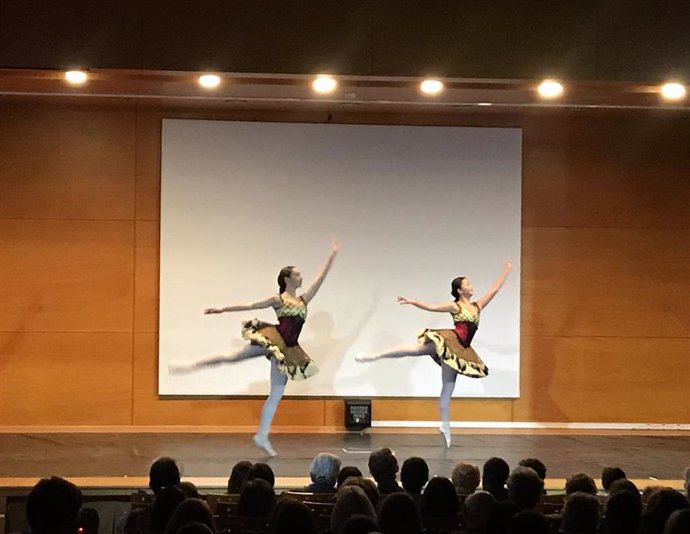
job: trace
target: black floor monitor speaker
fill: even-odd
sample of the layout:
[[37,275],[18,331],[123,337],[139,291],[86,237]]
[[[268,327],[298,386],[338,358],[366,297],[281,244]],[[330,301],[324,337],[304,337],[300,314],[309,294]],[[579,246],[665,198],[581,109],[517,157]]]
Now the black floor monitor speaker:
[[345,426],[347,430],[362,430],[371,427],[371,400],[365,399],[345,399]]

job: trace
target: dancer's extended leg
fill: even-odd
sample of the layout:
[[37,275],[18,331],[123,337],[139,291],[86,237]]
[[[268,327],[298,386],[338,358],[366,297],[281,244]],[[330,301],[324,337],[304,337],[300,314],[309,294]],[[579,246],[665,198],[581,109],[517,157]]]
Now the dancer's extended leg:
[[455,386],[457,377],[457,372],[445,363],[442,363],[442,386],[439,401],[439,405],[441,421],[440,431],[444,438],[446,443],[446,447],[450,447],[451,442],[450,423],[450,403]]
[[278,455],[272,447],[268,437],[272,421],[278,405],[283,395],[287,381],[287,376],[279,370],[277,358],[271,357],[271,380],[270,393],[263,406],[261,413],[261,417],[259,429],[257,433],[254,437],[254,442],[268,453],[272,457]]
[[355,360],[361,362],[375,361],[375,360],[387,358],[397,358],[415,356],[433,355],[435,349],[433,343],[426,343],[421,345],[417,344],[404,346],[388,351],[380,353],[360,353],[355,356]]
[[244,360],[261,356],[266,356],[270,354],[267,349],[259,345],[248,344],[237,351],[233,352],[218,352],[209,354],[201,358],[194,360],[171,360],[168,365],[169,372],[174,374],[190,372],[206,367],[218,365],[226,363],[233,363]]

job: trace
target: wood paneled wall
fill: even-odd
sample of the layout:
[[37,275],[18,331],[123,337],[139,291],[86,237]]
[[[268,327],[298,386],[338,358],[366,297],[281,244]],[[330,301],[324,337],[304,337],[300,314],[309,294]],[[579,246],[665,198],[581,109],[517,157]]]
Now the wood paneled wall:
[[[687,381],[690,371],[690,157],[690,118],[684,112],[568,112],[562,111],[485,115],[411,115],[332,113],[332,122],[523,127],[522,336],[521,398],[514,400],[455,400],[451,415],[458,420],[690,423]],[[254,425],[263,400],[160,400],[157,396],[157,341],[160,178],[160,133],[162,116],[245,120],[326,121],[326,113],[286,111],[189,111],[112,107],[3,104],[0,108],[0,402],[0,425]],[[335,400],[285,400],[279,408],[275,425],[342,425],[342,402]],[[431,420],[438,416],[435,400],[379,400],[374,403],[375,419]]]

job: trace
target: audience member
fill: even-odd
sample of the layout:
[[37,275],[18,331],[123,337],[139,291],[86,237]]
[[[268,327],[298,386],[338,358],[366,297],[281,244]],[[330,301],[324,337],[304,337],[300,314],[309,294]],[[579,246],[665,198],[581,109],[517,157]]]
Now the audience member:
[[237,515],[244,517],[269,517],[271,514],[276,503],[276,496],[273,487],[265,479],[259,478],[251,480],[246,480],[241,491],[237,506]]
[[167,486],[159,489],[151,506],[149,521],[149,530],[153,533],[161,533],[165,532],[167,524],[177,506],[186,498],[183,491],[177,486]]
[[679,492],[671,488],[660,488],[650,495],[641,517],[640,530],[641,534],[663,534],[666,522],[674,511],[686,509],[690,506],[686,497]]
[[498,500],[508,500],[508,492],[505,486],[510,472],[507,462],[501,458],[493,457],[487,460],[484,464],[482,474],[482,489],[490,493]]
[[433,477],[429,482],[422,496],[421,509],[421,513],[422,517],[456,517],[458,514],[458,500],[454,485],[450,480],[444,477]]
[[598,491],[595,482],[592,477],[584,473],[576,473],[571,475],[566,479],[565,494],[569,495],[576,492],[583,492],[596,495]]
[[340,469],[338,474],[337,483],[337,488],[340,488],[347,478],[352,477],[361,477],[363,474],[360,469],[354,466],[345,466]]
[[344,528],[346,522],[351,516],[358,515],[365,515],[373,519],[376,519],[376,513],[370,500],[360,487],[353,485],[348,485],[339,489],[336,498],[335,505],[332,512],[330,523],[330,529],[332,534],[340,534]]
[[602,487],[604,491],[608,492],[612,483],[618,480],[625,479],[627,478],[625,472],[621,468],[617,467],[605,467],[602,471],[601,477]]
[[249,469],[244,479],[244,483],[257,479],[261,479],[266,481],[273,488],[275,484],[275,477],[274,473],[272,469],[267,463],[257,462]]
[[327,453],[319,453],[313,460],[310,467],[310,476],[312,483],[306,487],[306,491],[313,493],[335,493],[337,480],[341,465],[341,461],[339,457],[333,454]]
[[233,467],[228,481],[227,488],[227,494],[239,494],[243,483],[248,472],[254,465],[248,461],[239,461]]
[[581,491],[577,491],[568,495],[566,499],[562,515],[561,532],[564,534],[597,534],[600,520],[600,503],[596,496],[588,492]]
[[79,512],[82,504],[82,493],[74,484],[62,478],[52,477],[48,479],[41,479],[33,488],[27,497],[26,506],[26,517],[31,528],[32,534],[73,534],[77,532]]
[[303,502],[290,498],[283,498],[277,504],[271,517],[270,524],[272,534],[317,534],[318,530],[313,515]]
[[396,477],[399,468],[397,460],[391,448],[381,448],[371,453],[368,462],[368,468],[377,485],[380,494],[384,495],[395,492],[401,492],[405,490],[397,484]]
[[466,496],[474,493],[479,486],[480,482],[480,472],[478,467],[469,463],[459,462],[454,465],[451,478],[458,496]]
[[409,457],[403,464],[400,473],[400,478],[402,486],[405,491],[413,500],[418,508],[421,508],[422,490],[429,479],[429,470],[427,462],[423,459],[419,457]]
[[387,495],[384,499],[378,514],[378,523],[381,534],[422,534],[422,526],[419,513],[411,497],[404,493],[397,492]]
[[517,467],[511,472],[507,481],[508,491],[510,501],[517,505],[522,510],[534,510],[539,502],[543,493],[543,483],[537,474],[533,469],[525,467]]
[[217,530],[212,511],[206,502],[197,498],[187,498],[178,505],[175,509],[169,520],[165,529],[165,534],[177,534],[180,528],[190,523],[201,523],[205,525],[215,534]]

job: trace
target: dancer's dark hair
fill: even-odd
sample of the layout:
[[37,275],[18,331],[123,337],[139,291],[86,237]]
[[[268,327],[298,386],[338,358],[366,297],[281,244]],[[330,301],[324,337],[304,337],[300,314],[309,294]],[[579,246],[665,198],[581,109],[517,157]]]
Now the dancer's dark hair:
[[286,266],[280,270],[277,280],[279,287],[281,295],[286,289],[286,285],[285,280],[292,275],[293,271],[295,267],[293,266]]
[[460,295],[460,289],[463,281],[467,277],[459,277],[452,280],[451,285],[451,294],[457,302],[458,299],[459,301]]

